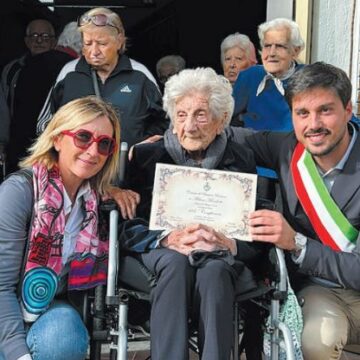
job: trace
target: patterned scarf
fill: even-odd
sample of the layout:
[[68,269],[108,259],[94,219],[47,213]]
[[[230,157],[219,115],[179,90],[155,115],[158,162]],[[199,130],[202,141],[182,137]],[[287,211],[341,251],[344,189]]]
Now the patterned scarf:
[[[44,165],[36,164],[33,168],[34,206],[29,241],[29,247],[26,256],[26,263],[22,289],[22,307],[25,321],[32,322],[46,310],[56,295],[59,283],[59,279],[64,267],[62,260],[63,237],[66,221],[64,207],[64,186],[57,168],[48,171]],[[69,260],[70,266],[68,277],[68,290],[76,290],[88,289],[106,282],[108,254],[108,239],[100,238],[98,228],[98,203],[96,191],[92,190],[89,194],[84,194],[84,206],[85,216],[79,233],[76,239],[75,251]]]

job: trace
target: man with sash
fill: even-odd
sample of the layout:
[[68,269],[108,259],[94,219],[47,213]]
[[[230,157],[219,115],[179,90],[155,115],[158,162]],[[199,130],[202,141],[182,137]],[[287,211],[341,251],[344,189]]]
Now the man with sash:
[[253,240],[272,243],[281,248],[289,251],[288,259],[291,279],[303,303],[304,327],[302,337],[302,348],[305,359],[317,360],[330,359],[339,359],[345,344],[360,344],[360,242],[359,238],[360,218],[360,139],[358,126],[352,123],[351,84],[345,73],[334,66],[323,63],[316,63],[299,70],[290,80],[285,95],[291,109],[294,131],[290,133],[261,132],[249,133],[243,129],[237,133],[240,142],[244,142],[254,151],[257,164],[275,169],[279,177],[283,202],[283,213],[269,210],[257,210],[250,215],[250,224]]

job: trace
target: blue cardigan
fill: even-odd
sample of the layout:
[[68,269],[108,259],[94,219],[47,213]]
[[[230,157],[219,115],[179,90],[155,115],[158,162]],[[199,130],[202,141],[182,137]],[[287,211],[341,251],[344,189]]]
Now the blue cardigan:
[[[266,74],[265,68],[261,65],[255,65],[244,71],[240,72],[233,89],[233,96],[235,100],[235,106],[234,115],[231,124],[233,126],[239,126],[241,121],[244,127],[259,130],[265,130],[287,132],[293,129],[290,109],[283,95],[277,89],[273,81],[267,80],[265,89],[256,97],[257,90],[260,83]],[[258,168],[258,174],[267,177],[276,178],[276,174],[271,170],[262,168]],[[288,80],[283,80],[284,90],[286,88]],[[296,64],[296,71],[304,66]]]

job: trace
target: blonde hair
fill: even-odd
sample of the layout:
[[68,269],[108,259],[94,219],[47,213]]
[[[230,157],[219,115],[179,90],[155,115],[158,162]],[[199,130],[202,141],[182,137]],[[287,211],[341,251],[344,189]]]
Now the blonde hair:
[[[86,12],[81,16],[93,16],[102,14],[107,16],[115,27],[109,26],[107,27],[109,31],[112,35],[116,36],[119,32],[120,33],[124,36],[124,42],[121,49],[120,48],[120,53],[124,53],[126,50],[126,43],[127,39],[125,35],[125,30],[123,24],[119,15],[111,10],[107,8],[99,7],[96,8],[90,9],[90,10]],[[79,32],[82,34],[87,27],[92,26],[96,26],[90,22],[86,24],[78,27]]]
[[[21,168],[33,166],[36,162],[44,165],[49,169],[53,168],[58,162],[58,154],[54,147],[55,138],[60,135],[63,130],[72,130],[80,126],[88,123],[96,119],[101,116],[106,116],[110,121],[113,127],[114,132],[113,136],[118,147],[120,142],[120,121],[114,108],[109,104],[94,96],[86,96],[72,101],[62,106],[55,114],[43,132],[29,149],[29,156],[22,160],[19,164]],[[102,169],[89,180],[92,187],[97,190],[100,195],[104,194],[117,174],[118,166],[119,151],[116,151],[108,157]]]

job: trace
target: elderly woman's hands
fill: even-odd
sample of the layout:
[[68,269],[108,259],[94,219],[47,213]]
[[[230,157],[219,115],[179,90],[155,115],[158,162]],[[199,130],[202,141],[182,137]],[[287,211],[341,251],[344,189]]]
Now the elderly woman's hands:
[[230,250],[232,254],[236,254],[237,249],[236,246],[236,240],[228,238],[223,234],[206,225],[200,224],[193,224],[195,225],[190,225],[183,229],[173,231],[161,242],[162,246],[179,252],[187,256],[194,250],[213,251],[221,249]]
[[116,202],[120,209],[123,219],[133,219],[136,214],[136,208],[140,201],[140,195],[132,190],[124,189],[118,187],[112,186],[107,189],[108,196]]

